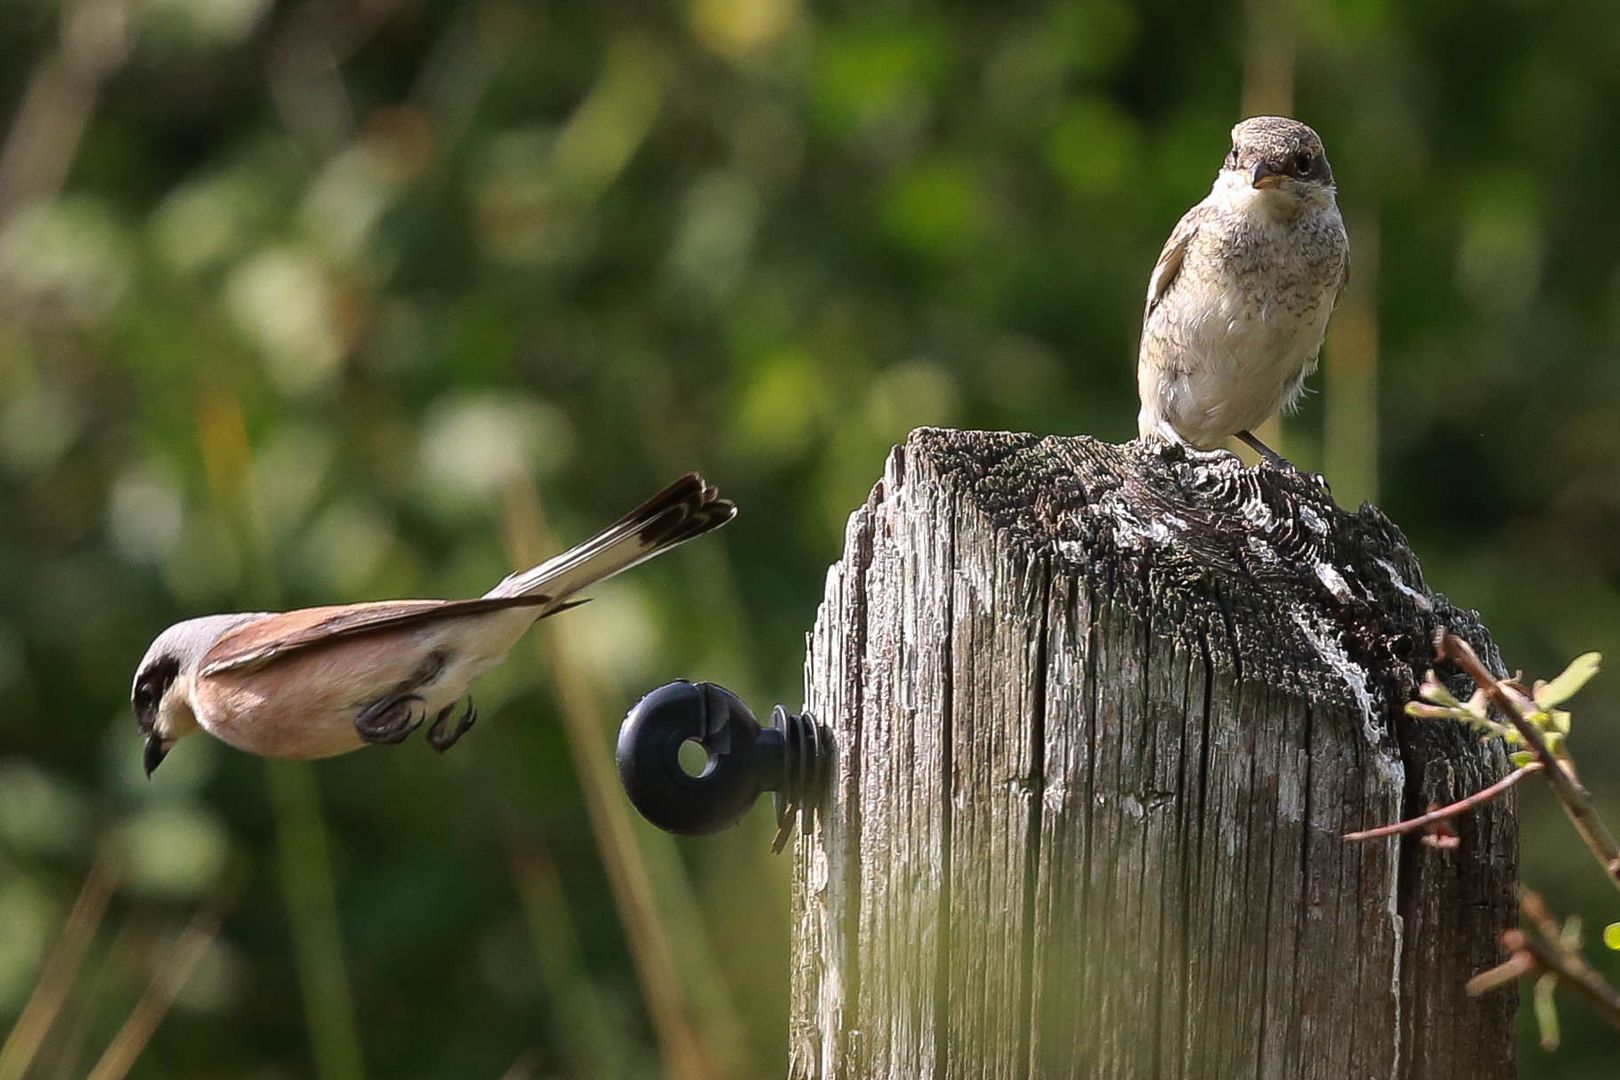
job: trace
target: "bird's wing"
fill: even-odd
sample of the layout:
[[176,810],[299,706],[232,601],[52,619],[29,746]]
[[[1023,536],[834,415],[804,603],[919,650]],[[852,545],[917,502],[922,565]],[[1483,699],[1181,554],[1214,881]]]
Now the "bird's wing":
[[[545,595],[522,596],[460,600],[400,600],[311,608],[256,619],[221,637],[203,658],[200,672],[207,677],[227,672],[255,670],[286,656],[365,634],[409,627],[443,619],[475,615],[520,606],[543,607],[553,601]],[[548,615],[575,605],[557,605]]]
[[204,657],[200,668],[205,676],[231,671],[254,670],[287,655],[361,635],[517,607],[537,607],[544,618],[585,601],[568,601],[574,593],[730,521],[737,507],[697,474],[690,472],[594,536],[537,566],[510,575],[485,596],[466,600],[402,600],[305,609],[257,619],[223,636]]
[[1346,233],[1341,269],[1341,277],[1335,290],[1332,311],[1336,309],[1345,292],[1350,280],[1351,272],[1351,260],[1348,236]]
[[1187,251],[1202,224],[1218,211],[1201,202],[1187,211],[1177,224],[1166,242],[1150,277],[1143,319],[1144,329],[1149,318],[1170,289],[1179,274]]

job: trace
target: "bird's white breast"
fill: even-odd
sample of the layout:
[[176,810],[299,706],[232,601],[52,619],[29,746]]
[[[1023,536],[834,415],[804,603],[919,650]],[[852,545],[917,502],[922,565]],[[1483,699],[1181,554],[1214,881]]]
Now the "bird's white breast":
[[[1320,249],[1312,250],[1297,218],[1276,213],[1278,201],[1289,196],[1218,184],[1206,202],[1222,211],[1219,220],[1201,228],[1188,247],[1178,278],[1145,325],[1142,369],[1143,431],[1167,424],[1192,444],[1207,447],[1236,432],[1253,429],[1273,414],[1292,405],[1315,364],[1331,312],[1341,270],[1342,247],[1334,250],[1331,273],[1326,273]],[[1331,217],[1317,227],[1343,235],[1336,208],[1328,205]]]

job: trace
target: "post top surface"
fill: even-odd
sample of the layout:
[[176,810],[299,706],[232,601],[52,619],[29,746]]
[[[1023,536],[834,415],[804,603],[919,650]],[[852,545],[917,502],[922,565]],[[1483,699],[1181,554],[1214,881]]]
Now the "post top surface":
[[1431,636],[1442,624],[1475,642],[1493,663],[1495,650],[1474,612],[1460,611],[1426,585],[1418,560],[1397,527],[1373,505],[1345,512],[1312,476],[1267,465],[1245,466],[1234,454],[1141,443],[1111,444],[1089,437],[921,428],[895,449],[874,498],[882,503],[918,483],[933,485],[960,510],[982,514],[1010,552],[1049,559],[1054,570],[1084,579],[1095,598],[1136,608],[1158,634],[1196,638],[1218,664],[1223,659],[1245,673],[1274,682],[1294,678],[1311,697],[1338,699],[1373,722],[1404,702],[1429,661]]

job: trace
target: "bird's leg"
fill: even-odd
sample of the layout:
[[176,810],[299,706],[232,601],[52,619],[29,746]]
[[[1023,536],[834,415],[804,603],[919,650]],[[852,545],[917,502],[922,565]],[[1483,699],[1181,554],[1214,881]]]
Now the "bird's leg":
[[356,732],[363,741],[369,744],[396,744],[408,737],[426,718],[425,710],[418,710],[424,699],[415,693],[395,691],[374,700],[361,709],[354,721]]
[[1331,495],[1331,490],[1325,475],[1319,473],[1305,474],[1280,454],[1270,448],[1249,431],[1241,431],[1235,435],[1259,454],[1274,467],[1285,468],[1310,479],[1325,492]]
[[1249,430],[1236,432],[1236,437],[1247,445],[1273,466],[1294,469],[1292,463],[1264,443]]
[[429,730],[427,737],[429,744],[437,751],[441,753],[453,746],[477,720],[477,712],[470,696],[466,699],[466,708],[458,719],[453,730],[448,730],[448,724],[455,707],[454,703],[439,712]]
[[426,655],[410,677],[371,701],[363,704],[354,721],[356,732],[364,742],[393,744],[402,741],[424,722],[426,716],[425,699],[416,692],[434,681],[447,664],[447,657],[443,652],[435,651]]

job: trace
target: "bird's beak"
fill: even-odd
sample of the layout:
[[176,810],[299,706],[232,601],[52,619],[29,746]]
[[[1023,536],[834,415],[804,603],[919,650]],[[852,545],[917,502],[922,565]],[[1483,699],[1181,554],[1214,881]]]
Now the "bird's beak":
[[160,736],[153,732],[147,736],[144,749],[143,760],[144,769],[148,779],[163,761],[168,751],[164,746]]
[[1251,184],[1254,189],[1264,189],[1276,187],[1284,180],[1286,174],[1275,172],[1263,163],[1257,163],[1250,169]]

